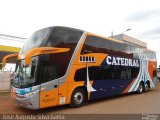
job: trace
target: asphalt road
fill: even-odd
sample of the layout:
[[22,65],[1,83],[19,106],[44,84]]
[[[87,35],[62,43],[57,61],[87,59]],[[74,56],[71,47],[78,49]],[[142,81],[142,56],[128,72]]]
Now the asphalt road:
[[1,94],[0,95],[0,113],[3,114],[46,114],[50,113],[57,114],[142,114],[146,113],[150,114],[152,113],[156,114],[160,114],[160,83],[159,83],[156,88],[153,89],[146,93],[140,94],[135,94],[135,93],[116,96],[116,97],[107,98],[98,100],[90,101],[85,105],[83,107],[77,108],[70,108],[69,105],[53,107],[39,110],[30,110],[19,107],[13,104],[9,93]]

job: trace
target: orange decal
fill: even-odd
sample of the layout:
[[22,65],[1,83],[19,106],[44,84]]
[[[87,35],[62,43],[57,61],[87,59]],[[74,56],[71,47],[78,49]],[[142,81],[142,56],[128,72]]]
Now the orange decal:
[[156,62],[152,61],[150,61],[149,60],[148,65],[149,74],[152,80],[154,80],[153,72],[156,68],[157,64],[156,66]]

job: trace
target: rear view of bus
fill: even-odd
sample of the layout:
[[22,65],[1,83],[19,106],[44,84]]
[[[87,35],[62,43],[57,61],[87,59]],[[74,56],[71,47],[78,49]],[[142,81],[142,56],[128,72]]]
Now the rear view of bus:
[[12,96],[16,104],[29,109],[37,109],[60,105],[69,104],[73,107],[80,107],[88,100],[96,99],[125,93],[138,91],[139,93],[146,92],[151,88],[155,87],[157,83],[156,72],[156,67],[157,65],[155,52],[151,51],[147,49],[125,41],[106,38],[80,30],[71,28],[63,27],[51,27],[43,29],[36,32],[30,37],[21,50],[17,58],[17,64],[15,72],[15,77],[12,84]]

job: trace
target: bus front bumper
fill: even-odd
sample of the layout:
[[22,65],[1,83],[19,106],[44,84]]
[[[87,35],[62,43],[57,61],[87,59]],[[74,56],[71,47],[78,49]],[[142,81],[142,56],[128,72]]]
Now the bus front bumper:
[[27,95],[21,96],[17,94],[16,96],[12,97],[13,100],[16,105],[29,109],[39,109],[39,92],[35,93],[34,94],[33,96],[33,92],[29,93],[31,95],[25,96]]

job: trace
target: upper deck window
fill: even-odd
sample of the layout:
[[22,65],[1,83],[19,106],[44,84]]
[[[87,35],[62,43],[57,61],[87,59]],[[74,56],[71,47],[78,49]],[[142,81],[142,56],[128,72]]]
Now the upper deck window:
[[130,45],[129,43],[121,42],[117,42],[107,39],[102,38],[95,36],[87,36],[87,37],[84,44],[83,48],[81,52],[81,54],[90,53],[105,53],[115,55],[120,55],[126,57],[131,57],[130,50]]
[[43,47],[64,47],[69,48],[73,51],[76,46],[79,40],[83,33],[83,31],[71,28],[63,27],[48,27],[50,28],[45,28],[38,31],[33,34],[27,41],[23,47],[20,53],[23,54],[24,54],[29,50],[34,49],[32,48]]

